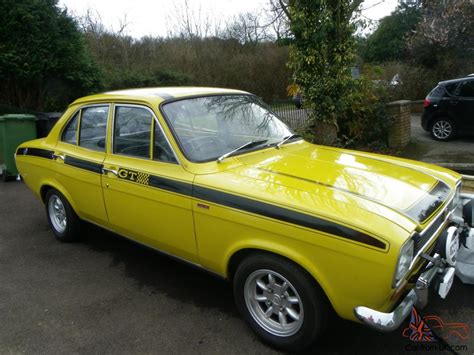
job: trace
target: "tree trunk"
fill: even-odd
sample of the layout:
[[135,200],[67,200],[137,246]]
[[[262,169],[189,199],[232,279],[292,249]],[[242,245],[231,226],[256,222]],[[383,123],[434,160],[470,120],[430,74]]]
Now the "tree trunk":
[[321,121],[315,121],[313,127],[315,143],[325,145],[334,145],[337,141],[337,135],[338,129],[336,125],[332,123],[329,123]]

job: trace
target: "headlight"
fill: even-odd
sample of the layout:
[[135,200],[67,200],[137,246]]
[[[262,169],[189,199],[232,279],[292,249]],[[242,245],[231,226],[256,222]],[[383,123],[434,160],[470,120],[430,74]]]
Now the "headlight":
[[403,245],[400,251],[399,257],[394,279],[394,286],[397,286],[400,281],[409,271],[410,265],[413,260],[414,254],[414,243],[412,239],[410,239]]

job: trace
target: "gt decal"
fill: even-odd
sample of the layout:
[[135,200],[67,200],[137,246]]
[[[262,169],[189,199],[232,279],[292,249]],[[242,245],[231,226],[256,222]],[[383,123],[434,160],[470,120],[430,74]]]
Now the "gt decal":
[[148,185],[149,185],[149,181],[150,175],[148,174],[139,172],[137,178],[137,182],[141,184]]
[[123,169],[119,169],[118,174],[119,178],[135,182],[141,184],[145,185],[149,185],[149,183],[150,175],[145,173],[139,172]]

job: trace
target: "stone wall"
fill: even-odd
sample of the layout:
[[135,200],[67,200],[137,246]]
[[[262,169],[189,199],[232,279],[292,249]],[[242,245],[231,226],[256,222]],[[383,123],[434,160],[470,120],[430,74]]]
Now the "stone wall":
[[400,149],[405,147],[410,142],[411,132],[411,101],[407,100],[402,100],[398,101],[392,102],[387,105],[387,110],[390,118],[389,137],[389,147],[394,148]]

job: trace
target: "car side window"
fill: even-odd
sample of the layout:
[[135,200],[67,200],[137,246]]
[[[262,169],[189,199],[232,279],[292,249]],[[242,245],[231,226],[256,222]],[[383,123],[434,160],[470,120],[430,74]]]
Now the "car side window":
[[69,121],[65,129],[62,134],[61,140],[64,142],[72,144],[77,144],[77,131],[80,113],[81,112],[76,112],[76,113],[73,118]]
[[160,161],[174,163],[178,163],[169,144],[167,140],[158,123],[155,122],[154,136],[153,159],[157,161]]
[[466,81],[461,84],[459,91],[459,96],[463,97],[467,97],[474,98],[474,80],[469,80],[471,81]]
[[458,83],[452,83],[454,84],[450,84],[446,85],[446,92],[451,96],[456,95],[456,90],[458,86]]
[[105,151],[105,146],[108,115],[109,106],[96,106],[92,107],[87,107],[82,109],[79,140],[79,146],[96,151]]
[[121,154],[143,158],[150,158],[151,125],[152,125],[153,116],[151,112],[145,108],[125,106],[118,106],[115,110],[113,152],[117,154]]

